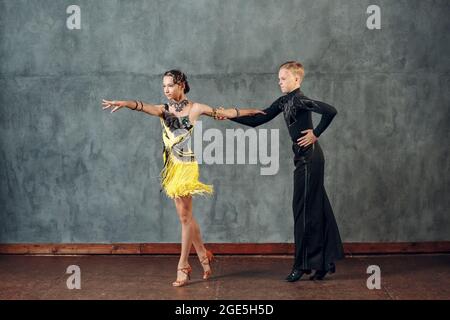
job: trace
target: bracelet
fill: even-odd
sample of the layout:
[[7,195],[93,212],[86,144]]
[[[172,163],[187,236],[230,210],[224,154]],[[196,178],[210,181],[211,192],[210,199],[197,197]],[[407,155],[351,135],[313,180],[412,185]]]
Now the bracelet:
[[142,111],[143,109],[143,105],[142,101],[138,101],[141,103],[141,108],[137,110],[139,111]]
[[236,117],[239,117],[240,116],[240,112],[238,108],[236,107],[233,108],[235,109],[237,113]]
[[134,108],[135,109],[130,109],[132,110],[136,110],[136,109],[138,105],[137,101],[135,99],[134,101],[136,104]]

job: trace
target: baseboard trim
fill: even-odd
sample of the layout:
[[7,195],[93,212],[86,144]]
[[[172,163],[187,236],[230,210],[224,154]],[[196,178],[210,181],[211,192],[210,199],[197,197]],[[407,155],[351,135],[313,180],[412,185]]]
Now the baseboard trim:
[[[110,244],[96,243],[4,243],[0,245],[0,254],[53,255],[74,255],[97,254],[127,255],[160,254],[179,254],[180,250],[180,243],[114,243]],[[360,242],[344,243],[344,250],[346,255],[385,254],[426,253],[450,253],[450,241],[439,241],[437,242],[380,242],[376,243]],[[205,246],[216,254],[268,255],[273,255],[294,254],[294,243],[209,243]]]

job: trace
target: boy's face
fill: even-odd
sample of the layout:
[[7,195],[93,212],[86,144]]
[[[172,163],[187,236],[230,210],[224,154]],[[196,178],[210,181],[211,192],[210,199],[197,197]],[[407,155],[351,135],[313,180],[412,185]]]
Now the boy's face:
[[299,77],[295,76],[290,70],[283,68],[282,67],[279,71],[279,76],[278,74],[279,80],[279,84],[280,88],[283,93],[288,93],[299,87],[300,81]]

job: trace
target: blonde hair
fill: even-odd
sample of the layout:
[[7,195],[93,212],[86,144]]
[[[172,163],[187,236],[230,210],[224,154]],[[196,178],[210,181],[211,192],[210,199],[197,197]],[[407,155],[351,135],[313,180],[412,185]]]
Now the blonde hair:
[[300,79],[300,85],[303,81],[304,75],[305,74],[303,65],[299,62],[295,61],[288,61],[279,66],[279,70],[283,68],[288,70],[292,72],[294,75],[299,77]]

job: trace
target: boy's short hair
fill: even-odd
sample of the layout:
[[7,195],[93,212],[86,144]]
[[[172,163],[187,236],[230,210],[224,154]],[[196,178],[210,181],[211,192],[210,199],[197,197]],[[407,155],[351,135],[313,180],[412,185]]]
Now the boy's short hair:
[[283,68],[291,71],[292,73],[300,78],[300,83],[302,83],[304,77],[304,73],[305,74],[303,65],[299,62],[295,61],[289,61],[280,65],[279,70]]

